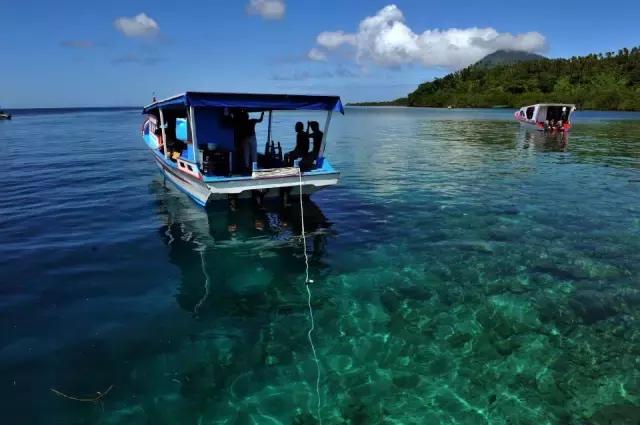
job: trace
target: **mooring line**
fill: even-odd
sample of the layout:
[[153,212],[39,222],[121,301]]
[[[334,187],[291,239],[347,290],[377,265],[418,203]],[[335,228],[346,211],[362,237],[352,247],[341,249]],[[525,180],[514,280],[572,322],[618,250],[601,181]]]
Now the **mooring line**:
[[312,334],[315,328],[313,312],[311,301],[311,293],[309,284],[314,282],[309,279],[309,265],[306,240],[304,220],[303,197],[302,170],[298,169],[299,181],[299,195],[301,219],[301,226],[305,263],[306,270],[305,281],[305,285],[308,296],[308,304],[310,321],[311,325],[307,334],[312,351],[314,360],[316,364],[317,373],[316,380],[317,410],[317,416],[320,425],[322,425],[321,408],[320,381],[320,364],[313,341]]

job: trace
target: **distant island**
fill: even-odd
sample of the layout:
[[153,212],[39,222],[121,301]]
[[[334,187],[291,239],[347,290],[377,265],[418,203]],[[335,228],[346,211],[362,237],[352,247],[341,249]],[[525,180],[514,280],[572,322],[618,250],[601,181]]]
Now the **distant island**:
[[525,52],[498,50],[473,65],[421,85],[406,97],[384,102],[361,102],[352,105],[373,106],[451,107],[457,108],[476,107],[480,108],[503,107],[515,108],[542,102],[561,102],[574,103],[580,109],[623,110],[640,110],[640,47],[621,49],[617,52],[609,52],[569,58],[549,59],[542,56]]

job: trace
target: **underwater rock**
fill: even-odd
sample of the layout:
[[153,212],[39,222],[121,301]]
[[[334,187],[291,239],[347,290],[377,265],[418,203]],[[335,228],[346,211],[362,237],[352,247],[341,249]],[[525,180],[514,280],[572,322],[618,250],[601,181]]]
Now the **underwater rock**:
[[551,371],[547,369],[541,373],[536,376],[536,387],[538,391],[549,399],[554,401],[554,404],[559,404],[564,401],[565,397],[556,384],[556,380]]
[[622,298],[627,305],[629,307],[633,307],[637,308],[640,304],[640,291],[632,290],[627,288],[622,294]]
[[291,425],[315,425],[319,423],[317,419],[315,417],[308,413],[300,413],[294,417],[291,423]]
[[390,314],[397,313],[402,306],[403,300],[399,293],[392,289],[385,289],[380,296],[380,301],[385,310]]
[[326,360],[330,369],[335,372],[341,374],[348,373],[353,367],[353,360],[350,356],[338,354],[337,355],[327,356]]
[[640,406],[634,404],[626,403],[624,404],[618,404],[605,406],[594,413],[589,419],[589,425],[637,425],[640,421]]
[[491,330],[496,333],[499,337],[505,339],[512,336],[526,333],[538,330],[541,326],[537,313],[530,302],[526,297],[509,294],[503,294],[501,295],[495,295],[488,298],[488,304],[477,312],[476,319],[485,329]]
[[403,373],[393,377],[393,384],[400,388],[406,389],[410,389],[415,388],[419,384],[420,380],[419,375],[415,374],[407,374]]
[[519,350],[522,344],[520,340],[516,336],[508,338],[499,338],[494,340],[493,345],[498,353],[505,357],[510,355]]
[[506,242],[515,240],[522,235],[504,226],[501,226],[497,228],[489,229],[488,236],[491,240],[499,242]]
[[182,376],[181,382],[180,393],[185,398],[200,402],[204,402],[213,398],[217,391],[216,382],[213,374],[206,369],[204,369],[199,371],[186,374]]
[[569,304],[574,311],[583,321],[586,325],[591,325],[615,315],[617,310],[610,304],[611,300],[605,299],[604,295],[597,292],[589,290],[576,293]]
[[434,358],[428,365],[427,371],[431,376],[435,376],[447,374],[451,372],[452,366],[452,360],[448,356],[442,355]]
[[557,279],[562,280],[568,280],[572,281],[585,279],[589,277],[586,275],[577,273],[573,270],[565,265],[559,265],[555,263],[551,262],[543,262],[534,266],[531,270],[532,273],[537,273],[548,274]]
[[382,419],[378,410],[369,408],[362,402],[353,398],[341,410],[342,418],[343,420],[337,424],[343,425],[376,424],[382,423]]
[[566,303],[563,299],[545,294],[543,294],[535,300],[534,304],[539,316],[541,322],[547,324],[555,325],[564,332],[568,332],[575,326],[576,318],[572,310],[568,308]]
[[409,299],[414,300],[424,301],[428,300],[433,296],[432,292],[422,286],[412,286],[408,287],[402,287],[396,288],[397,292],[402,296]]
[[454,331],[452,334],[445,338],[452,348],[460,348],[474,337],[471,334],[464,332]]

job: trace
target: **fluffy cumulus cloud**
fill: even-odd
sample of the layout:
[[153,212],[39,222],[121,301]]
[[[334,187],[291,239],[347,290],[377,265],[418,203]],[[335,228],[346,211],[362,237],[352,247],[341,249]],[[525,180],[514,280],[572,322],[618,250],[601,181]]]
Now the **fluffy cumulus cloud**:
[[114,23],[115,28],[127,37],[152,37],[157,35],[160,29],[156,21],[144,13],[141,13],[132,17],[120,17],[115,20]]
[[258,15],[266,19],[276,20],[281,19],[284,17],[286,9],[285,0],[250,0],[247,6],[247,13],[254,15]]
[[432,29],[417,33],[405,24],[405,18],[401,10],[395,5],[388,5],[374,15],[366,18],[360,22],[357,33],[348,33],[341,31],[328,31],[320,33],[316,39],[317,46],[310,51],[308,57],[313,60],[325,60],[331,52],[341,49],[348,49],[358,63],[372,62],[387,67],[396,67],[408,64],[418,64],[428,67],[443,67],[455,69],[472,64],[486,55],[500,49],[534,52],[542,52],[546,50],[546,41],[544,36],[537,32],[528,32],[519,34],[501,33],[492,28],[454,28],[442,30]]

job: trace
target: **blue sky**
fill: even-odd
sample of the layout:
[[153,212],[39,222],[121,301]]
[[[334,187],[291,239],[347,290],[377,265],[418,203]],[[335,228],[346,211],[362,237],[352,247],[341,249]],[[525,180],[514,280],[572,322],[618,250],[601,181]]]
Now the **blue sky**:
[[0,104],[7,108],[34,107],[141,105],[150,101],[153,91],[161,98],[187,90],[241,91],[340,94],[346,101],[383,100],[403,96],[420,83],[461,67],[498,48],[516,48],[539,52],[551,57],[565,57],[640,45],[638,26],[640,3],[632,1],[597,2],[565,0],[547,9],[528,12],[523,3],[490,0],[465,3],[436,0],[389,1],[215,0],[176,3],[164,0],[91,2],[85,1],[49,1],[1,2],[0,27],[4,36],[0,65]]

